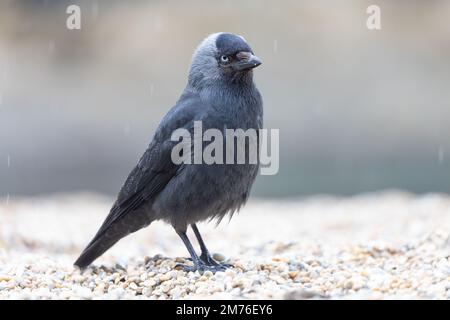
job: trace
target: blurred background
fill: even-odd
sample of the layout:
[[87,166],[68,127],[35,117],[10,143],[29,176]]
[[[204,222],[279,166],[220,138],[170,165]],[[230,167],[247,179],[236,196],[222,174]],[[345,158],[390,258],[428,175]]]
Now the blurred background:
[[[265,101],[265,128],[280,128],[280,172],[274,176],[259,176],[252,196],[273,198],[323,194],[351,195],[363,192],[396,188],[417,193],[450,192],[450,1],[316,1],[138,1],[0,1],[0,197],[7,199],[21,196],[85,190],[114,195],[147,146],[160,119],[177,100],[185,85],[192,52],[203,38],[213,32],[226,31],[244,35],[264,64],[255,71],[256,81]],[[366,9],[371,3],[381,6],[382,30],[372,32],[366,28]],[[66,9],[71,3],[81,6],[81,30],[68,30]]]

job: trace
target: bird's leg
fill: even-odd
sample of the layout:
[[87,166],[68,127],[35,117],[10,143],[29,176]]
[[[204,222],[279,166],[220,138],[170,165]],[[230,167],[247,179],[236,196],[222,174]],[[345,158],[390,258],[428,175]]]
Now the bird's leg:
[[224,263],[220,263],[216,262],[210,254],[204,242],[196,225],[197,224],[191,224],[191,226],[197,239],[201,249],[201,253],[200,258],[206,265],[210,266],[221,267],[224,269],[228,267],[231,267],[232,265]]
[[196,225],[197,224],[191,224],[191,226],[197,239],[200,246],[201,251],[201,255],[200,258],[205,264],[210,265],[218,265],[218,264],[211,256],[202,238]]
[[194,266],[192,267],[184,265],[177,265],[177,267],[181,267],[184,271],[188,272],[192,271],[193,272],[197,270],[201,273],[205,271],[210,271],[214,273],[218,271],[222,271],[226,268],[221,265],[208,265],[198,257],[191,243],[186,234],[186,231],[180,231],[176,230],[177,233],[183,241],[187,249],[191,256]]
[[204,263],[200,259],[192,246],[192,245],[185,231],[180,231],[176,230],[177,234],[179,235],[186,247],[191,257],[194,264],[194,268],[190,268],[187,266],[183,266],[183,270],[184,268],[186,272],[198,270],[200,272],[204,271]]

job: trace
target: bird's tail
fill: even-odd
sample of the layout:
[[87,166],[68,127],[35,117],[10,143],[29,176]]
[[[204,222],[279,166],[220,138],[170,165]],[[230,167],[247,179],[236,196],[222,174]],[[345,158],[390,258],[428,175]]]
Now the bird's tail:
[[134,212],[135,214],[128,215],[117,221],[110,224],[103,225],[95,236],[83,251],[74,264],[83,270],[85,268],[104,253],[122,238],[140,229],[149,225],[152,221],[148,216],[140,212]]
[[106,235],[96,240],[94,239],[83,251],[79,257],[74,264],[75,265],[82,269],[86,268],[88,266],[96,259],[100,256],[121,239],[123,237],[108,237]]

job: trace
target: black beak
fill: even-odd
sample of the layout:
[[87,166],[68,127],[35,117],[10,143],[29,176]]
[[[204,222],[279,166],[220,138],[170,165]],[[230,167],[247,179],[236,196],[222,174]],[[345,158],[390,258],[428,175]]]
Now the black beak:
[[233,62],[232,68],[236,71],[241,71],[254,68],[257,67],[262,64],[262,62],[258,57],[254,55],[250,52],[240,52],[235,56],[239,59],[234,64]]

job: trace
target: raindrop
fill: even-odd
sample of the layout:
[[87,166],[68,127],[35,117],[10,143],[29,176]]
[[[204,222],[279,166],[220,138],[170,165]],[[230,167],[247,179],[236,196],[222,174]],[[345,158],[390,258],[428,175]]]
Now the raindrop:
[[153,96],[154,90],[154,86],[153,82],[150,86],[150,96]]
[[3,96],[1,92],[0,93],[0,107],[2,105],[3,101]]
[[55,49],[55,42],[54,40],[50,40],[48,44],[48,52],[51,56],[54,53]]
[[7,78],[7,66],[6,64],[3,68],[2,77],[2,83],[5,83]]
[[7,160],[7,167],[10,167],[11,163],[10,159],[10,155],[8,153]]
[[92,17],[95,21],[98,17],[98,13],[99,9],[98,3],[97,1],[93,1],[91,8],[91,11]]
[[275,40],[273,42],[273,52],[276,53],[278,52],[278,42],[279,41]]
[[9,192],[6,197],[6,205],[10,204],[9,203],[10,197]]
[[163,22],[160,16],[156,16],[154,20],[153,21],[153,26],[155,31],[160,31],[162,30]]
[[438,162],[440,165],[443,164],[445,156],[445,151],[443,147],[439,147],[438,150]]
[[124,134],[125,136],[129,136],[131,131],[131,127],[129,123],[127,122],[126,122],[123,129],[124,130]]

